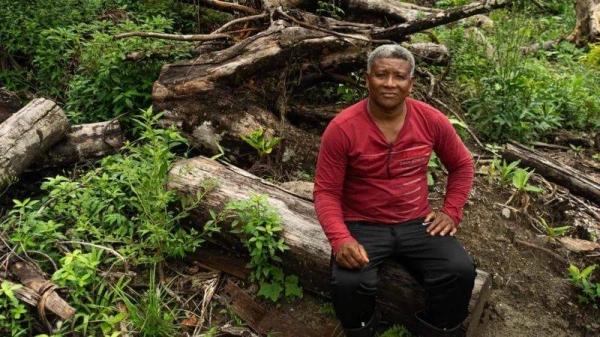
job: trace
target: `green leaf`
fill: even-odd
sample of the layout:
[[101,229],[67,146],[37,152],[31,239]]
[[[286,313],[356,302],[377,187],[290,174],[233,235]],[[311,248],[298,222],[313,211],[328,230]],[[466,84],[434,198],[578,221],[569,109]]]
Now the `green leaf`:
[[259,291],[257,294],[258,296],[262,296],[269,299],[274,302],[278,300],[281,295],[283,288],[281,285],[274,283],[262,283],[260,287]]

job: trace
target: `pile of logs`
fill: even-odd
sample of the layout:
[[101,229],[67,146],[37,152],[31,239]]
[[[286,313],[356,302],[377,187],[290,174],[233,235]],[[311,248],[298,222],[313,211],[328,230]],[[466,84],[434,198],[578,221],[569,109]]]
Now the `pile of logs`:
[[[64,112],[55,102],[42,98],[33,100],[24,107],[13,113],[10,109],[4,109],[0,111],[5,118],[0,124],[0,190],[14,182],[26,170],[53,167],[64,167],[80,162],[102,157],[116,152],[124,144],[124,138],[117,120],[112,121],[71,126]],[[14,108],[19,106],[14,103],[3,105]]]

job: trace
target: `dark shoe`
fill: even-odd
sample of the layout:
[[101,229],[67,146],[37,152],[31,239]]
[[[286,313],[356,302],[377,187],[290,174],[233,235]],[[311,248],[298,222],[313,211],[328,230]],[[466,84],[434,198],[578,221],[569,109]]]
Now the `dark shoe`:
[[344,329],[346,337],[374,337],[380,322],[381,316],[379,312],[375,312],[375,314],[371,317],[370,321],[363,326],[359,328],[353,329]]
[[438,328],[432,325],[424,320],[424,312],[416,312],[415,316],[417,320],[417,336],[422,337],[454,337],[458,335],[459,327],[460,329],[460,324],[453,328],[448,329],[448,328],[444,329]]

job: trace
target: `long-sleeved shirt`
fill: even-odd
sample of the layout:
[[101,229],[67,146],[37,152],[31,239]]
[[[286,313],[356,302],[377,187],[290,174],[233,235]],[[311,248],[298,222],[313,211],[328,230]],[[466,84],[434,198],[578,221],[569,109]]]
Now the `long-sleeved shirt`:
[[367,221],[377,223],[398,223],[424,216],[432,210],[428,202],[427,165],[433,150],[449,172],[444,203],[441,212],[447,214],[457,226],[462,218],[462,209],[468,197],[474,174],[474,165],[469,153],[448,119],[436,109],[422,102],[407,97],[406,101],[407,111],[404,123],[395,141],[390,143],[368,113],[366,99],[344,110],[331,121],[322,138],[315,178],[314,197],[316,214],[335,255],[341,245],[355,240],[348,231],[344,221]]

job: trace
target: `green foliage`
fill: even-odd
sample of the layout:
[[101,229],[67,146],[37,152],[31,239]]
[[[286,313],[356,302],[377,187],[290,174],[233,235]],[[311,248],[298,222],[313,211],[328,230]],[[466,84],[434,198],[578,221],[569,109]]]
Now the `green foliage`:
[[528,182],[530,178],[534,172],[534,170],[528,171],[524,169],[519,168],[514,171],[512,182],[514,187],[519,191],[532,192],[539,193],[544,192],[544,189],[530,184]]
[[593,44],[589,46],[590,50],[583,58],[582,58],[585,64],[590,67],[600,70],[600,44]]
[[330,302],[324,302],[321,307],[317,310],[317,314],[325,316],[334,317],[336,316],[335,311],[335,310],[332,303]]
[[0,288],[0,332],[10,333],[13,336],[18,336],[25,335],[28,330],[23,328],[24,327],[32,328],[31,325],[32,321],[30,316],[26,315],[28,311],[23,303],[20,302],[16,297],[14,291],[22,287],[21,285],[11,283],[7,281],[2,281]]
[[268,195],[253,195],[249,199],[231,201],[225,206],[230,218],[235,218],[231,223],[233,233],[238,234],[242,239],[243,244],[250,254],[250,261],[247,266],[252,269],[249,280],[259,282],[260,286],[258,294],[275,302],[282,296],[290,298],[302,298],[302,290],[298,285],[298,277],[293,275],[285,275],[283,269],[275,264],[283,261],[277,254],[282,253],[289,249],[282,238],[276,236],[282,229],[282,221],[280,216],[268,202]]
[[266,155],[270,154],[275,146],[280,142],[280,138],[274,137],[268,140],[266,139],[263,128],[259,126],[259,128],[247,136],[241,135],[242,139],[256,150],[260,158],[262,158]]
[[596,161],[600,163],[600,153],[597,153],[592,156]]
[[336,4],[336,0],[330,0],[326,1],[318,1],[318,7],[316,11],[317,14],[330,17],[336,19],[341,20],[345,14],[344,10],[340,7],[338,7],[342,4]]
[[428,168],[426,176],[427,176],[427,182],[428,186],[433,186],[435,183],[433,172],[434,171],[443,167],[439,159],[435,153],[432,153],[431,157],[429,159],[427,167]]
[[515,170],[520,162],[519,160],[511,162],[510,164],[507,164],[506,160],[503,159],[501,163],[499,158],[494,158],[490,166],[489,171],[490,176],[498,175],[500,179],[500,183],[502,186],[510,184],[512,182]]
[[[125,113],[131,113],[142,107],[150,105],[152,86],[163,64],[189,55],[190,43],[151,39],[142,39],[138,37],[117,40],[112,37],[119,33],[133,31],[172,32],[174,23],[179,16],[173,14],[175,8],[180,8],[175,1],[152,1],[154,6],[161,2],[160,10],[151,10],[134,1],[102,1],[92,0],[78,1],[72,0],[21,2],[23,6],[17,11],[6,8],[8,0],[0,0],[0,41],[10,41],[4,51],[11,69],[0,72],[0,81],[11,91],[36,91],[38,95],[49,97],[64,105],[67,113],[74,123],[92,122],[109,119]],[[127,61],[126,56],[129,52],[143,52],[147,57],[138,61]],[[154,59],[154,55],[160,55],[160,59]]]
[[413,335],[403,326],[398,325],[394,325],[379,336],[382,337],[412,337]]
[[533,18],[529,15],[516,12],[495,11],[496,18],[494,28],[484,34],[494,48],[489,57],[486,45],[476,41],[476,37],[465,38],[465,28],[459,24],[451,30],[436,30],[442,40],[450,40],[449,46],[453,55],[453,70],[449,77],[458,84],[468,118],[488,140],[504,142],[509,139],[525,140],[542,138],[557,128],[570,128],[584,131],[596,129],[600,123],[600,97],[594,93],[600,82],[599,76],[577,60],[580,52],[568,43],[562,43],[551,51],[541,51],[530,56],[523,56],[520,47],[557,38],[569,28],[570,23],[558,16],[554,17]]
[[600,283],[593,282],[591,279],[592,272],[596,269],[596,265],[591,265],[587,267],[580,271],[576,266],[570,265],[568,269],[571,279],[572,284],[581,289],[582,295],[578,296],[580,303],[592,304],[594,308],[598,309],[598,300],[600,297]]
[[439,0],[435,2],[435,7],[444,8],[451,8],[465,5],[469,3],[473,2],[473,0]]
[[548,224],[545,219],[541,218],[540,219],[540,220],[546,231],[546,233],[548,237],[548,242],[552,243],[556,241],[556,238],[561,236],[565,234],[571,227],[569,226],[553,227]]
[[[120,299],[124,304],[129,314],[128,323],[132,326],[128,327],[128,331],[133,332],[137,335],[145,337],[164,336],[173,336],[177,335],[178,329],[178,320],[184,317],[182,310],[172,309],[170,305],[172,301],[162,285],[156,282],[156,265],[150,273],[150,278],[148,288],[143,294],[139,295],[131,289],[127,292],[120,289],[116,291]],[[133,296],[128,293],[136,294]]]
[[[1,225],[9,243],[19,255],[28,251],[43,251],[54,260],[60,260],[60,268],[53,273],[52,280],[57,284],[70,289],[67,301],[78,310],[72,326],[64,324],[60,332],[66,334],[72,328],[76,336],[111,336],[119,331],[118,325],[125,317],[115,306],[127,285],[122,281],[109,285],[106,280],[98,275],[98,270],[108,270],[123,261],[115,256],[115,251],[132,265],[156,264],[168,257],[179,257],[196,249],[205,236],[217,231],[216,223],[208,223],[202,231],[184,229],[179,223],[215,184],[209,180],[193,198],[179,198],[174,191],[166,189],[167,173],[175,159],[172,149],[185,141],[173,130],[162,130],[152,128],[161,115],[154,115],[149,108],[135,121],[140,139],[133,143],[127,143],[121,153],[104,158],[98,167],[70,178],[62,176],[47,179],[41,186],[45,194],[39,199],[15,200],[15,205]],[[138,315],[150,331],[163,331],[162,325],[172,321],[176,312],[166,310],[167,304],[164,300],[164,288],[151,285],[150,290],[142,295],[133,294],[129,299],[140,311]],[[18,335],[24,331],[31,331],[29,317],[18,319],[11,315],[5,320],[0,320],[0,333]],[[0,303],[7,310],[18,309],[18,304],[0,299]],[[64,248],[72,245],[77,249],[64,254]],[[49,265],[42,263],[42,267],[47,269]],[[106,255],[105,250],[114,252]]]

